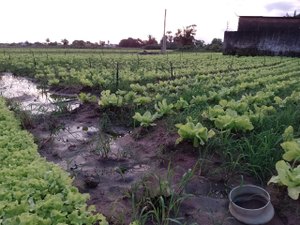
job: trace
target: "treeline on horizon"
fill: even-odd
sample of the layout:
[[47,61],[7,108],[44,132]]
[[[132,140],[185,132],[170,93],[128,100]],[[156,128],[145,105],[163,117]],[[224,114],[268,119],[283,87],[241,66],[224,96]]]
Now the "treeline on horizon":
[[[71,44],[67,39],[63,39],[59,42],[55,41],[53,42],[48,38],[43,42],[37,42],[31,43],[27,41],[18,43],[0,43],[0,47],[32,47],[41,48],[45,47],[62,48],[80,48],[84,49],[111,48],[142,48],[146,50],[156,50],[161,49],[162,43],[162,38],[159,42],[152,35],[148,35],[148,40],[143,40],[139,38],[134,38],[130,37],[125,39],[120,40],[119,44],[111,44],[109,41],[105,42],[106,41],[93,42],[81,40],[74,40]],[[165,36],[167,49],[171,49],[176,50],[176,49],[187,50],[199,50],[218,51],[222,51],[223,44],[222,40],[218,38],[214,38],[211,42],[207,44],[202,40],[198,40],[195,38],[196,32],[196,25],[189,25],[182,29],[178,29],[174,36],[171,31],[167,31]]]

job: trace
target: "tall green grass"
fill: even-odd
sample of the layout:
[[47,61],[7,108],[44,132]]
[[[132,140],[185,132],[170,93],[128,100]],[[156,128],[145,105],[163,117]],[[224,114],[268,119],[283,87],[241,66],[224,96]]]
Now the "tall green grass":
[[224,166],[228,167],[232,170],[238,171],[241,173],[246,173],[254,176],[263,183],[267,181],[275,170],[275,163],[281,159],[283,151],[279,144],[282,142],[282,134],[286,128],[290,125],[294,127],[296,133],[299,132],[300,124],[300,105],[288,105],[286,108],[280,109],[273,115],[266,117],[260,124],[256,125],[254,130],[250,133],[238,134],[231,134],[225,133],[219,136],[211,147],[218,150],[221,153],[225,160]]

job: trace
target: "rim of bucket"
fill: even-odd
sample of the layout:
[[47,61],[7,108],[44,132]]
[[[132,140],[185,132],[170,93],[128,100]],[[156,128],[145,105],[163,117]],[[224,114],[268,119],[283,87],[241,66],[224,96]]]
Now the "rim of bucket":
[[[240,209],[252,211],[259,210],[263,209],[268,207],[269,204],[271,204],[270,197],[269,193],[263,188],[255,185],[249,184],[247,185],[243,185],[234,187],[230,192],[229,195],[229,199],[230,203],[234,205],[236,207]],[[238,189],[242,188],[244,187],[251,187],[259,189],[265,193],[266,195],[267,196],[260,195],[258,196],[264,197],[262,198],[267,197],[267,203],[263,206],[259,208],[251,209],[245,208],[240,206],[236,204],[235,203],[232,198],[232,193]]]

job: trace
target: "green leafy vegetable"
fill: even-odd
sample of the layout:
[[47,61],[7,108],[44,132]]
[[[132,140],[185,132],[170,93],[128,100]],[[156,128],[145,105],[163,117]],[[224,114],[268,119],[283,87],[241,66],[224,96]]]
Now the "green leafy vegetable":
[[149,97],[143,96],[136,96],[136,97],[133,102],[139,106],[140,105],[144,105],[149,103],[153,100]]
[[289,127],[285,129],[283,136],[283,140],[285,140],[281,145],[285,152],[283,155],[283,159],[287,161],[300,160],[300,139],[295,139],[294,136],[293,131],[294,131],[292,126],[289,126]]
[[205,127],[199,122],[195,124],[194,124],[191,117],[188,117],[187,119],[187,123],[185,124],[176,124],[176,127],[179,128],[178,133],[180,136],[176,141],[176,145],[184,140],[190,140],[193,142],[193,146],[196,147],[200,146],[198,145],[204,145],[206,141],[207,142],[209,138],[212,138],[215,134],[216,133],[212,130],[209,130]]
[[215,126],[220,129],[231,130],[240,131],[238,130],[245,131],[250,130],[254,129],[254,128],[248,116],[246,115],[241,115],[243,116],[238,115],[236,111],[229,109],[227,109],[225,115],[220,115],[215,119],[214,120]]
[[97,97],[93,95],[92,95],[89,93],[85,93],[81,92],[78,96],[78,99],[83,103],[97,102]]
[[13,117],[13,113],[7,109],[2,98],[0,98],[0,197],[0,224],[18,224],[22,225],[33,224],[43,225],[70,224],[83,224],[90,225],[95,224],[104,225],[108,225],[103,215],[99,214],[95,214],[95,208],[87,206],[86,202],[90,196],[79,193],[78,189],[72,186],[72,180],[67,173],[55,164],[46,162],[45,158],[41,158],[37,151],[37,147],[34,143],[32,136],[27,132],[21,129],[17,120]]
[[282,136],[284,141],[292,141],[294,138],[294,130],[292,126],[288,126],[290,127],[286,128]]
[[152,115],[151,112],[147,111],[142,115],[138,112],[137,111],[133,117],[133,119],[137,120],[139,122],[142,127],[154,126],[157,124],[153,123],[156,119],[160,117],[159,114],[156,113]]
[[292,168],[289,163],[284,161],[285,160],[281,160],[276,163],[276,168],[278,175],[273,177],[269,180],[268,184],[273,183],[278,183],[279,185],[283,185],[287,186],[288,194],[292,199],[296,200],[299,198],[300,190],[300,166],[299,164],[296,168]]
[[111,94],[110,90],[106,90],[101,92],[101,96],[100,98],[99,105],[104,107],[113,106],[121,107],[123,104],[123,97],[115,94]]
[[181,97],[180,98],[177,102],[176,102],[174,106],[176,110],[181,110],[187,108],[188,108],[189,104],[188,102]]
[[166,99],[161,100],[163,101],[157,103],[154,107],[158,114],[162,116],[164,115],[168,115],[172,113],[173,113],[173,111],[174,105],[172,103],[170,104],[167,103]]

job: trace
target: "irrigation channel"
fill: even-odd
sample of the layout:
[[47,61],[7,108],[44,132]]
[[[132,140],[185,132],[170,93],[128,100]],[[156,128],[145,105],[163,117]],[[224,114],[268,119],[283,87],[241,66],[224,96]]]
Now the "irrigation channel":
[[[240,176],[229,176],[224,182],[225,172],[220,167],[221,163],[218,158],[213,156],[200,162],[197,153],[191,150],[191,145],[184,143],[174,146],[177,135],[167,132],[166,124],[161,122],[149,132],[139,137],[135,134],[138,130],[119,125],[113,121],[107,122],[105,115],[96,104],[81,104],[76,94],[56,93],[37,86],[33,81],[26,78],[16,77],[9,73],[0,74],[0,94],[8,99],[9,105],[22,119],[24,127],[33,134],[39,147],[39,153],[48,160],[55,163],[68,172],[74,177],[74,184],[81,192],[90,194],[89,204],[95,205],[97,210],[105,215],[111,224],[128,224],[135,219],[139,219],[141,207],[149,205],[150,200],[155,203],[159,196],[165,196],[167,200],[174,196],[182,203],[178,206],[178,214],[170,213],[169,217],[175,217],[184,224],[208,224],[238,225],[242,224],[231,216],[228,210],[228,194],[231,188],[240,184]],[[269,224],[282,225],[281,219],[276,215]],[[250,177],[244,177],[245,182],[253,183]],[[190,172],[191,177],[183,181],[183,177]]]

